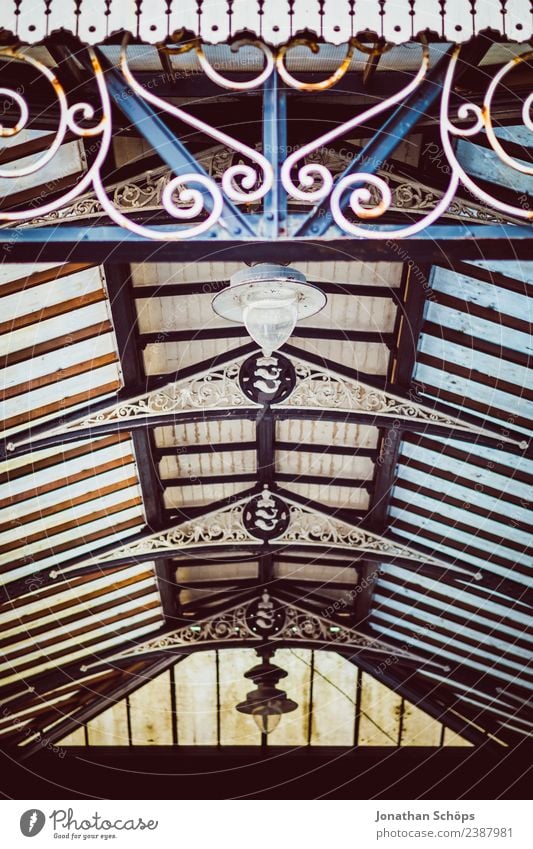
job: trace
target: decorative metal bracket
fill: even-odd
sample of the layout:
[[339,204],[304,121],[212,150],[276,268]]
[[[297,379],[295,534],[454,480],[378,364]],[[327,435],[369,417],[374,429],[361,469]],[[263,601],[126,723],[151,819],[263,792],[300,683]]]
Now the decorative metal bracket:
[[[171,382],[158,389],[108,406],[57,427],[51,422],[47,435],[62,434],[69,434],[90,429],[97,429],[101,426],[122,422],[133,422],[137,419],[148,419],[163,416],[210,410],[227,410],[262,406],[241,383],[241,363],[250,356],[246,354],[224,365],[203,371],[184,379]],[[6,445],[8,451],[31,440],[31,436],[21,439],[15,433],[11,442]]]
[[[111,404],[57,426],[52,419],[42,430],[48,437],[90,433],[97,437],[99,430],[106,433],[106,426],[118,425],[127,430],[130,423],[169,416],[173,422],[182,414],[221,410],[254,410],[270,405],[273,410],[327,411],[364,414],[371,421],[374,416],[393,420],[443,426],[527,448],[527,442],[492,432],[455,417],[308,362],[303,358],[276,352],[270,357],[244,354],[221,366],[205,370],[181,380],[174,381],[148,393]],[[33,441],[32,431],[23,431],[13,434],[6,446],[6,454]]]
[[[107,659],[108,662],[164,651],[190,651],[207,649],[215,645],[224,648],[249,643],[252,648],[266,640],[272,646],[299,643],[315,648],[334,650],[353,651],[354,655],[363,652],[372,652],[431,666],[447,671],[449,667],[428,660],[402,647],[396,647],[384,641],[339,624],[295,604],[281,601],[266,590],[249,602],[238,604],[216,615],[144,641]],[[101,663],[82,665],[81,671],[86,672]]]
[[[262,236],[250,217],[240,212],[238,205],[262,204],[280,182],[268,157],[141,86],[128,66],[126,44],[122,44],[119,67],[105,80],[98,52],[89,47],[90,65],[95,76],[100,103],[97,110],[87,102],[68,103],[67,95],[52,71],[30,54],[8,48],[1,49],[0,57],[29,65],[49,83],[56,98],[60,114],[57,132],[48,150],[29,165],[0,170],[0,177],[15,179],[33,174],[50,164],[69,132],[77,137],[98,138],[100,143],[95,159],[78,183],[61,196],[45,201],[41,206],[0,212],[0,221],[18,224],[31,222],[68,207],[92,190],[101,210],[116,224],[143,238],[169,242],[208,236],[250,238]],[[457,190],[461,185],[480,202],[504,217],[532,221],[533,211],[525,204],[503,202],[481,186],[465,171],[452,142],[452,138],[472,139],[482,131],[493,155],[513,173],[533,176],[533,166],[509,155],[493,127],[492,103],[499,85],[509,85],[508,75],[519,65],[530,60],[532,52],[514,58],[496,73],[487,89],[482,105],[465,102],[455,109],[451,103],[460,48],[454,50],[436,84],[428,78],[429,52],[427,44],[422,42],[419,71],[398,92],[355,114],[352,118],[289,154],[279,169],[279,179],[288,199],[308,205],[311,211],[327,204],[327,218],[342,234],[353,238],[386,240],[408,238],[426,229],[457,203]],[[401,227],[376,227],[371,225],[395,207],[391,183],[377,173],[380,163],[361,161],[361,169],[348,167],[339,175],[315,156],[342,138],[349,138],[357,128],[385,114],[392,106],[411,111],[409,99],[424,90],[424,86],[434,89],[433,100],[440,89],[440,139],[449,174],[448,188],[415,222]],[[155,121],[155,110],[185,123],[237,155],[238,161],[229,163],[217,182],[181,146],[180,163],[189,165],[185,173],[172,162],[173,177],[161,188],[160,205],[177,226],[161,229],[140,223],[124,213],[103,184],[101,171],[112,141],[111,96],[120,102],[122,94],[129,91],[128,98],[139,107],[139,121],[142,130],[141,112]],[[263,56],[264,68],[255,78],[243,82],[229,80],[213,68],[198,42],[191,42],[187,49],[194,49],[204,73],[219,87],[237,91],[258,89],[275,73],[290,87],[303,91],[310,84],[298,81],[287,70],[284,59],[288,46],[275,59],[271,48],[259,40],[250,41]],[[29,125],[29,105],[17,89],[2,87],[3,96],[15,105],[20,117],[14,127],[0,127],[0,137],[14,137]],[[523,103],[522,118],[525,128],[533,132],[533,93]],[[319,85],[320,90],[334,85],[350,65],[345,59],[330,79]],[[284,239],[295,237],[290,221]],[[306,225],[296,230],[297,237],[307,236]],[[183,45],[174,49],[183,53]]]
[[[261,408],[267,403],[284,400],[294,389],[296,378],[292,364],[284,357],[278,354],[271,357],[244,354],[223,365],[202,371],[181,380],[173,381],[153,391],[110,404],[59,426],[54,425],[54,420],[48,422],[45,431],[48,437],[60,434],[70,434],[92,430],[96,436],[98,429],[112,424],[133,422],[169,415],[173,417],[188,413],[217,410],[232,410]],[[5,448],[8,453],[32,440],[31,432],[27,437],[23,430],[20,434],[15,432]]]
[[286,528],[271,539],[272,543],[308,545],[343,549],[352,552],[372,553],[388,557],[397,557],[420,563],[432,564],[442,568],[460,572],[471,576],[471,572],[451,565],[435,557],[421,553],[407,546],[388,539],[365,529],[350,524],[335,517],[300,504],[284,493],[283,498],[289,509],[289,516]]
[[381,389],[373,387],[325,368],[309,363],[305,359],[287,355],[294,367],[297,380],[295,387],[291,394],[282,401],[271,404],[273,409],[332,410],[344,413],[364,413],[370,415],[389,417],[399,421],[417,421],[423,424],[439,425],[489,437],[526,448],[528,443],[500,435],[469,423],[457,417],[451,416]]
[[[163,195],[173,177],[172,171],[165,165],[140,175],[106,186],[115,207],[124,215],[133,215],[143,212],[164,211]],[[392,196],[390,212],[424,215],[433,209],[443,196],[444,192],[407,177],[382,168],[375,173],[389,186]],[[90,192],[79,197],[71,204],[44,215],[38,216],[18,226],[27,228],[66,222],[86,222],[99,219],[105,214],[105,209],[94,193]],[[486,205],[456,198],[444,213],[447,219],[467,222],[503,224],[509,219],[490,210]],[[336,177],[344,171],[359,150],[348,142],[340,152],[330,148],[318,150],[304,158],[303,164],[310,167],[318,162],[325,167]],[[227,168],[238,162],[238,154],[230,152],[221,144],[202,152],[198,157],[198,162],[215,182],[220,182]],[[370,186],[371,203],[377,206],[380,200],[378,188]],[[297,198],[291,198],[291,206],[297,209],[306,209],[309,204]],[[178,198],[174,202],[185,209],[188,203]],[[251,209],[260,209],[260,203],[251,204]],[[433,145],[438,153],[442,150],[438,145]]]
[[245,357],[241,357],[225,365],[207,370],[183,380],[174,381],[157,390],[123,402],[72,423],[65,430],[75,430],[118,421],[155,417],[164,414],[177,414],[202,410],[231,409],[261,405],[242,390],[240,379],[241,364]]
[[347,550],[352,554],[369,553],[380,555],[387,559],[397,557],[417,563],[433,565],[472,577],[472,572],[373,533],[311,508],[303,506],[285,494],[272,493],[266,484],[261,493],[251,498],[243,498],[228,506],[164,530],[125,543],[111,550],[82,560],[73,565],[51,571],[50,577],[57,578],[85,565],[106,563],[119,560],[140,558],[146,559],[203,547],[256,544],[260,542],[282,545],[296,545]]

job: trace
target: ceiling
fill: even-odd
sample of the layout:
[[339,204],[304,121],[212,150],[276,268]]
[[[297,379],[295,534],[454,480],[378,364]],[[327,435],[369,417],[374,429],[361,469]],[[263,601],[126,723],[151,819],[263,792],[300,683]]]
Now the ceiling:
[[[413,653],[380,667],[370,650],[348,657],[323,646],[280,646],[275,661],[289,672],[287,691],[301,706],[291,722],[286,717],[273,745],[469,745],[489,741],[496,746],[518,745],[531,737],[533,727],[531,651],[531,453],[526,449],[531,420],[531,261],[468,261],[444,253],[439,265],[416,265],[408,254],[373,263],[339,258],[293,264],[328,295],[325,309],[299,324],[283,354],[345,381],[464,423],[460,426],[336,410],[331,406],[271,410],[270,432],[258,407],[230,411],[199,406],[194,414],[165,416],[134,422],[132,416],[106,428],[98,415],[147,399],[148,394],[254,355],[255,348],[241,328],[215,316],[210,300],[243,265],[216,256],[190,264],[176,254],[176,262],[74,262],[23,265],[7,262],[1,267],[4,460],[0,467],[0,566],[4,593],[1,606],[0,741],[31,755],[44,737],[59,745],[259,745],[250,723],[231,708],[246,692],[243,674],[254,662],[251,647],[206,646],[204,651],[127,655],[127,648],[199,621],[216,621],[223,611],[267,589],[281,599],[297,599],[311,614],[385,644],[394,652]],[[260,492],[264,485],[302,507],[365,532],[405,552],[285,543],[160,548],[137,555],[131,547]],[[160,193],[146,187],[167,172],[135,128],[123,126],[115,139],[107,185],[119,186],[127,213],[141,220],[160,220]],[[402,186],[443,189],[428,145],[435,143],[433,118],[395,153],[393,170]],[[26,163],[49,143],[46,109],[36,125],[1,152],[12,163]],[[57,171],[45,177],[69,186],[88,168],[83,142],[66,141]],[[39,177],[21,177],[2,205],[16,207],[44,189]],[[89,225],[103,215],[88,197],[66,216]],[[216,173],[216,151],[195,135],[189,145]],[[463,193],[452,216],[481,216],[482,209]],[[143,47],[138,71],[150,75],[157,51]],[[419,207],[396,207],[391,220],[420,215]],[[517,118],[507,104],[503,121],[512,133]],[[407,60],[399,47],[392,72]],[[482,179],[498,184],[499,176],[485,171]],[[61,57],[47,44],[51,63]],[[76,70],[66,62],[65,78]]]

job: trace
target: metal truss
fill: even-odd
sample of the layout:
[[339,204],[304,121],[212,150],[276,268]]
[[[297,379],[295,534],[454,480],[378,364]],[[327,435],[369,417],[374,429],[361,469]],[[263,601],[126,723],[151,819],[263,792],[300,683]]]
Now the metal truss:
[[[428,665],[448,672],[450,668],[413,653],[404,647],[398,647],[359,631],[339,624],[296,603],[285,601],[264,589],[248,600],[226,608],[206,618],[142,641],[105,659],[106,664],[157,652],[172,651],[178,654],[215,647],[222,648],[247,645],[257,647],[266,643],[274,649],[280,642],[286,647],[292,645],[310,646],[315,649],[327,649],[349,653],[353,657],[360,652],[389,656],[399,660],[415,662],[418,667]],[[85,674],[101,664],[97,661],[81,665],[80,671]]]
[[[301,83],[286,70],[284,49],[275,54],[264,42],[252,42],[263,55],[264,69],[250,81],[230,81],[213,68],[198,41],[176,46],[176,51],[194,50],[206,76],[222,89],[237,91],[263,90],[263,135],[262,152],[216,128],[142,86],[128,66],[126,42],[122,44],[119,68],[109,67],[101,50],[89,48],[84,61],[95,78],[99,105],[82,101],[71,104],[53,72],[31,55],[7,47],[0,51],[0,58],[28,65],[54,87],[60,118],[52,145],[30,165],[0,170],[0,176],[13,179],[37,172],[50,163],[67,135],[98,140],[100,148],[80,181],[65,193],[37,207],[0,212],[0,220],[21,227],[4,233],[3,251],[16,262],[23,245],[27,261],[29,245],[48,243],[48,250],[74,242],[76,256],[81,242],[109,247],[124,239],[129,248],[155,242],[209,244],[218,240],[235,244],[250,242],[306,244],[309,239],[368,245],[376,241],[390,245],[428,237],[439,240],[508,237],[519,241],[531,238],[531,228],[503,224],[434,226],[456,203],[460,186],[478,203],[505,219],[530,222],[533,214],[527,205],[500,199],[475,180],[462,165],[455,144],[482,135],[484,143],[511,174],[533,176],[533,166],[508,154],[494,129],[490,110],[498,87],[509,85],[508,77],[517,66],[530,60],[529,52],[512,60],[497,71],[488,86],[482,104],[464,103],[457,107],[452,101],[461,47],[453,47],[430,69],[427,43],[420,44],[420,68],[401,89],[283,157],[287,128],[287,91],[328,90],[346,72],[346,62],[327,80],[320,83]],[[102,169],[112,141],[112,102],[162,156],[173,176],[161,187],[159,202],[166,218],[175,224],[147,226],[125,213],[103,184]],[[448,172],[448,186],[436,196],[406,226],[380,223],[380,219],[395,207],[394,189],[378,170],[435,101],[439,100],[440,143]],[[115,227],[89,229],[63,228],[33,232],[19,225],[61,220],[61,211],[89,192]],[[179,121],[227,149],[231,155],[218,180],[208,173],[169,127],[163,118]],[[379,120],[394,109],[363,149],[337,174],[319,153],[373,120]],[[20,111],[17,125],[0,130],[2,135],[16,136],[29,122],[29,107],[21,94],[7,86],[4,90]],[[533,130],[531,95],[524,104],[521,117],[527,130]],[[307,213],[293,213],[288,205],[307,206]]]
[[319,413],[323,418],[362,421],[390,428],[447,434],[521,451],[528,449],[528,441],[499,434],[468,418],[458,417],[441,409],[366,383],[316,363],[316,358],[290,346],[291,353],[275,354],[268,359],[258,354],[242,354],[210,368],[200,369],[179,380],[159,383],[158,388],[140,395],[134,395],[110,404],[105,402],[62,419],[60,424],[53,420],[45,425],[13,434],[5,444],[4,451],[6,458],[47,446],[85,438],[93,438],[121,430],[133,432],[136,428],[232,416],[255,419],[261,411],[267,411],[273,418],[314,417]]
[[153,559],[159,557],[179,555],[188,550],[247,547],[263,545],[282,546],[302,546],[312,548],[345,550],[352,556],[366,553],[375,555],[384,560],[399,559],[411,564],[427,564],[477,580],[483,577],[471,569],[462,568],[340,519],[335,516],[301,504],[287,493],[273,492],[265,485],[259,493],[232,500],[227,506],[213,510],[195,518],[151,534],[144,534],[111,547],[98,554],[56,567],[49,573],[52,580],[62,579],[87,567]]

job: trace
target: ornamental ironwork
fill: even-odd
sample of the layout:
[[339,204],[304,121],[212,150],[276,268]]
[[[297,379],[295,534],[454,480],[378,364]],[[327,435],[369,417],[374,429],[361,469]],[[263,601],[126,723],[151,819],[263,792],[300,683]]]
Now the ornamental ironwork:
[[302,505],[294,501],[288,496],[284,497],[289,506],[290,519],[287,529],[273,540],[277,543],[307,545],[346,549],[354,553],[359,551],[377,554],[382,556],[404,558],[421,563],[433,564],[466,574],[472,574],[459,567],[449,565],[433,556],[422,553],[360,527],[354,526],[335,517]]
[[289,359],[276,352],[272,356],[267,357],[257,353],[243,362],[240,369],[239,377],[241,389],[248,399],[256,404],[268,404],[281,403],[293,392],[296,382],[296,377],[294,367]]
[[[488,430],[471,424],[459,418],[445,414],[407,398],[403,398],[385,390],[370,386],[353,378],[346,377],[327,368],[311,364],[302,359],[289,355],[295,370],[296,382],[294,390],[284,401],[273,404],[273,409],[294,408],[305,410],[331,410],[346,413],[364,413],[370,415],[389,417],[399,420],[413,421],[493,436]],[[516,444],[523,448],[527,447],[527,443],[503,436],[497,436],[501,441]]]
[[[458,204],[457,191],[462,186],[476,202],[505,218],[531,222],[533,213],[527,204],[511,203],[476,182],[460,160],[456,141],[475,139],[480,134],[490,153],[511,173],[533,176],[533,166],[509,154],[493,125],[492,104],[499,89],[512,86],[511,73],[533,57],[531,50],[514,58],[497,70],[487,87],[482,103],[464,102],[456,108],[451,102],[460,49],[457,45],[450,54],[441,87],[439,116],[440,143],[449,181],[442,195],[433,197],[429,206],[418,202],[416,220],[404,226],[375,226],[384,215],[403,203],[410,209],[412,191],[395,187],[369,163],[347,168],[339,175],[316,154],[386,114],[390,108],[404,104],[428,82],[429,48],[422,42],[418,72],[399,91],[370,106],[360,108],[353,117],[288,154],[278,172],[264,153],[246,144],[142,86],[128,65],[126,43],[121,47],[119,68],[112,71],[122,94],[106,83],[98,49],[87,48],[99,98],[98,108],[85,101],[71,103],[53,71],[32,55],[6,46],[0,52],[1,59],[28,65],[50,85],[59,110],[58,126],[49,148],[30,162],[0,169],[0,177],[14,180],[39,172],[50,163],[67,137],[98,139],[96,155],[77,184],[40,205],[0,212],[0,221],[20,225],[69,209],[91,190],[102,212],[116,224],[144,238],[165,242],[204,237],[274,237],[281,240],[314,235],[299,229],[302,223],[289,220],[286,233],[265,233],[264,224],[241,212],[240,206],[262,205],[275,184],[282,187],[288,199],[308,206],[310,211],[326,208],[333,227],[343,236],[370,240],[392,240],[408,238],[423,231],[449,211],[457,215]],[[161,187],[159,201],[164,212],[175,224],[164,228],[143,224],[124,212],[123,195],[110,195],[102,180],[102,168],[112,142],[112,98],[119,99],[125,91],[142,106],[177,120],[235,154],[217,181],[189,156],[189,171],[176,173]],[[330,88],[345,74],[354,49],[369,49],[352,39],[347,45],[347,55],[330,78],[321,83],[303,83],[289,73],[284,61],[291,44],[275,53],[265,42],[255,40],[237,42],[236,49],[252,44],[263,56],[263,69],[252,79],[238,82],[225,77],[214,68],[197,40],[165,48],[167,52],[193,50],[203,72],[216,84],[227,90],[248,91],[261,87],[276,73],[287,86],[300,90]],[[1,93],[18,111],[18,119],[13,127],[0,127],[0,137],[15,137],[30,124],[30,109],[22,93],[5,85]],[[521,115],[525,130],[533,131],[533,93],[524,99]],[[93,211],[94,199],[84,200],[86,210]]]
[[243,517],[244,527],[254,536],[265,541],[278,538],[286,532],[289,525],[290,517],[288,507],[282,499],[270,491],[266,484],[261,494],[249,501],[244,510]]
[[[223,365],[165,385],[151,392],[102,407],[60,425],[51,421],[46,427],[46,433],[55,435],[83,433],[90,428],[93,436],[113,425],[147,419],[170,417],[173,423],[182,415],[209,410],[239,410],[251,412],[271,405],[274,414],[287,410],[328,411],[363,414],[371,420],[376,416],[407,422],[413,421],[481,435],[525,449],[529,443],[495,433],[416,402],[308,362],[301,356],[275,354],[267,358],[258,353],[251,357],[241,356]],[[11,453],[20,446],[31,445],[31,432],[14,433],[12,440],[6,443],[6,453]]]
[[[154,637],[106,659],[106,662],[163,651],[198,650],[214,645],[229,647],[233,644],[250,643],[252,648],[264,641],[274,645],[278,642],[308,644],[315,648],[353,650],[354,657],[361,652],[372,652],[437,667],[446,671],[449,667],[426,659],[404,647],[396,647],[384,641],[332,621],[318,613],[309,611],[299,605],[282,601],[265,590],[256,598],[236,605],[211,617],[191,623],[165,634]],[[260,618],[265,616],[264,611],[273,611],[265,629],[258,624]],[[80,670],[84,673],[100,663],[82,665]]]
[[194,375],[189,378],[169,383],[161,388],[97,411],[63,426],[61,430],[74,431],[125,420],[156,417],[166,414],[176,414],[209,410],[218,410],[236,409],[261,405],[247,396],[241,388],[240,374],[242,357],[223,366]]
[[105,552],[81,560],[74,565],[52,570],[50,577],[55,579],[86,564],[94,564],[139,558],[146,559],[172,553],[178,554],[194,548],[257,544],[258,538],[273,545],[296,545],[325,548],[340,548],[353,554],[370,553],[387,559],[398,558],[422,564],[429,564],[476,579],[481,575],[426,554],[357,526],[352,525],[333,516],[298,503],[287,494],[273,494],[266,485],[260,495],[243,498],[230,505],[167,529],[134,539]]
[[[162,195],[172,178],[172,172],[165,166],[160,166],[135,177],[105,186],[114,204],[123,214],[131,214],[163,210]],[[379,167],[376,174],[389,185],[392,195],[390,212],[424,213],[434,208],[443,196],[443,192],[403,175],[399,175]],[[32,219],[18,226],[22,228],[35,227],[54,223],[84,221],[101,218],[106,210],[93,193],[86,193],[72,203],[45,215],[37,215]],[[455,199],[446,210],[446,218],[481,223],[504,224],[509,218],[497,214],[481,203]],[[330,148],[309,154],[304,160],[305,165],[315,162],[325,165],[334,176],[340,175],[358,153],[358,148],[347,142],[345,152]],[[220,145],[198,154],[198,162],[215,182],[220,182],[226,168],[238,161],[238,156]],[[379,204],[379,193],[376,187],[369,186],[371,205]],[[308,204],[296,198],[291,198],[291,207],[302,209]],[[260,203],[249,204],[249,211],[260,212]],[[175,201],[178,206],[187,207],[186,201],[176,197]],[[443,156],[439,145],[428,145],[428,149],[436,146],[439,156]],[[435,154],[427,157],[430,169]],[[261,150],[258,142],[256,149]]]

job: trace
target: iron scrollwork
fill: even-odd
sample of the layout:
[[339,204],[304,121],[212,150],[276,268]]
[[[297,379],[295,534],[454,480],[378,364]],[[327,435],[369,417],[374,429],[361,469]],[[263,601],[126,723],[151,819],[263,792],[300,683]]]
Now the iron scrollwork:
[[289,525],[290,518],[289,509],[283,500],[274,494],[265,486],[261,494],[251,499],[246,506],[243,513],[243,522],[246,529],[249,533],[265,541],[279,536],[286,532]]
[[[446,670],[450,667],[429,661],[405,647],[395,647],[380,639],[371,637],[356,630],[330,621],[318,613],[308,611],[298,605],[281,601],[270,595],[265,589],[260,596],[208,618],[188,624],[170,633],[155,637],[116,655],[108,660],[137,656],[157,651],[168,651],[213,645],[224,647],[248,642],[255,648],[262,639],[274,643],[301,643],[324,649],[340,647],[361,651],[367,651],[429,664]],[[85,671],[98,664],[90,664],[80,668]]]
[[73,566],[54,569],[49,576],[55,579],[82,565],[103,563],[124,558],[146,557],[204,547],[254,544],[259,540],[287,545],[317,546],[323,548],[338,548],[354,552],[367,552],[385,557],[396,557],[420,563],[427,563],[480,580],[481,573],[475,573],[416,550],[329,515],[299,504],[286,495],[282,498],[273,494],[266,485],[259,495],[244,498],[228,506],[167,529],[144,536],[125,543],[112,550],[88,558]]
[[296,377],[293,365],[287,358],[276,352],[271,356],[255,355],[244,361],[241,367],[239,378],[242,391],[251,401],[257,404],[265,404],[282,403],[292,392],[296,383]]
[[[0,57],[30,65],[50,85],[59,106],[58,126],[49,148],[32,162],[0,170],[0,177],[15,179],[33,174],[50,164],[68,136],[99,139],[99,148],[87,171],[72,188],[37,207],[0,211],[0,222],[20,225],[48,220],[105,213],[114,223],[151,240],[178,240],[200,237],[216,225],[224,226],[224,212],[226,201],[256,209],[271,191],[275,177],[273,167],[263,152],[243,143],[158,96],[140,84],[129,67],[125,42],[121,48],[119,68],[124,82],[138,98],[210,138],[230,155],[217,178],[199,168],[185,174],[165,176],[157,183],[157,202],[178,226],[162,230],[134,221],[130,213],[147,201],[135,189],[131,198],[121,190],[110,196],[100,173],[112,142],[112,113],[110,95],[96,50],[88,48],[99,98],[98,108],[85,101],[69,104],[65,91],[52,70],[30,54],[7,47],[0,49]],[[406,101],[425,81],[429,65],[429,46],[422,40],[422,54],[419,69],[402,89],[371,107],[364,108],[347,121],[292,152],[283,163],[279,176],[290,201],[310,205],[328,203],[335,225],[347,236],[369,239],[402,239],[420,232],[446,214],[475,216],[483,220],[484,207],[509,218],[532,221],[533,212],[527,204],[513,204],[499,199],[475,181],[462,164],[453,139],[468,140],[483,132],[491,155],[511,171],[532,177],[533,165],[509,155],[493,124],[492,108],[496,93],[517,67],[532,60],[532,50],[505,64],[491,79],[482,104],[462,103],[453,116],[451,103],[460,48],[456,47],[449,59],[440,101],[440,141],[448,172],[448,184],[443,193],[432,196],[430,205],[416,202],[417,220],[404,227],[380,228],[365,225],[396,209],[413,207],[412,186],[396,186],[394,180],[381,173],[358,171],[339,175],[330,163],[317,160],[317,154],[398,104]],[[237,43],[233,46],[253,45],[264,57],[264,69],[254,78],[243,82],[227,79],[212,66],[198,41],[191,43],[203,71],[216,84],[233,91],[250,90],[263,84],[272,74],[279,73],[287,86],[304,91],[310,86],[289,74],[283,57],[292,44],[281,49],[275,57],[269,46],[255,39]],[[17,109],[18,119],[13,127],[0,126],[0,138],[14,138],[29,125],[29,107],[23,95],[13,88],[1,87],[0,91]],[[328,88],[341,78],[350,65],[354,46],[350,41],[348,53],[332,76],[322,83],[312,83],[312,90]],[[524,99],[521,117],[525,130],[533,131],[533,93]],[[481,211],[473,204],[466,207],[456,196],[460,184],[482,204]],[[154,194],[152,186],[146,197]],[[175,52],[185,49],[178,45]]]

